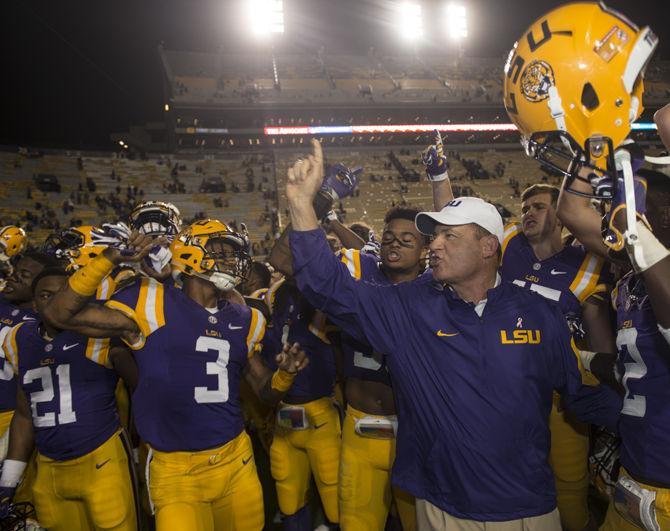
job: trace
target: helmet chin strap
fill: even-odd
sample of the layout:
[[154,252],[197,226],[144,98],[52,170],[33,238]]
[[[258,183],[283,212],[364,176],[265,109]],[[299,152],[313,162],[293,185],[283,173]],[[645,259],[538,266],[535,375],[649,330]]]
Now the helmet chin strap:
[[195,273],[195,276],[199,277],[212,283],[218,290],[223,291],[229,291],[235,288],[239,284],[239,280],[235,277],[226,273],[218,272],[214,272],[208,275],[201,273]]
[[635,263],[642,269],[646,269],[647,266],[638,233],[636,213],[637,209],[636,204],[634,186],[634,179],[630,154],[626,149],[622,149],[615,152],[615,162],[616,170],[622,172],[625,192],[626,214],[626,221],[627,227],[623,234],[624,243],[630,249],[629,253],[632,252]]

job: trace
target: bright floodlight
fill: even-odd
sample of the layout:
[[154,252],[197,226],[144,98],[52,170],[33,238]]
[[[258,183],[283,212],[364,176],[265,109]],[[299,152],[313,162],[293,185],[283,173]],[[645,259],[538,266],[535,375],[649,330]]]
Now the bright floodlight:
[[265,37],[275,33],[284,33],[284,23],[283,0],[247,0],[247,13],[251,31],[256,36],[261,37]]
[[411,41],[419,40],[423,35],[423,26],[421,4],[410,2],[405,2],[399,5],[398,16],[398,26],[400,33],[404,40]]
[[465,6],[457,4],[449,4],[447,7],[447,21],[449,37],[454,40],[459,40],[467,37],[468,33],[467,28],[467,19]]

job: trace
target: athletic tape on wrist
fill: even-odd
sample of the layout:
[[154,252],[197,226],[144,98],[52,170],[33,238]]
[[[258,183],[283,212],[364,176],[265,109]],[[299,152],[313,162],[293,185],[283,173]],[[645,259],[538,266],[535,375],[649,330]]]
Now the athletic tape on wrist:
[[5,487],[16,488],[20,481],[27,466],[27,463],[19,460],[6,459],[2,465],[2,473],[0,477],[0,487]]
[[290,373],[281,369],[277,369],[273,374],[271,381],[271,387],[275,390],[281,392],[285,392],[289,390],[295,378],[296,374],[294,373]]
[[68,281],[71,289],[80,295],[85,296],[91,296],[95,294],[98,287],[104,278],[111,273],[115,266],[109,259],[102,254],[100,254],[92,260],[84,267],[80,269],[71,276]]

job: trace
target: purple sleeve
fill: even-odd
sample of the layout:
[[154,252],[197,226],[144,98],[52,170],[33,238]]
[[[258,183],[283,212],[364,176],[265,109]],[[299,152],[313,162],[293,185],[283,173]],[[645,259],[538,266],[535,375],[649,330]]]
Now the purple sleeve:
[[406,333],[411,327],[410,319],[405,310],[405,306],[396,286],[381,286],[354,280],[345,265],[333,254],[321,229],[317,229],[310,231],[290,231],[290,243],[293,260],[294,275],[299,289],[305,298],[315,307],[325,312],[335,324],[357,339],[366,341],[378,351],[393,352],[406,342]]
[[621,397],[610,387],[602,384],[593,386],[583,384],[578,357],[578,352],[566,323],[560,311],[556,308],[555,315],[557,323],[555,328],[556,334],[553,343],[555,359],[557,363],[554,386],[561,395],[564,406],[573,413],[583,422],[604,426],[614,433],[618,433],[618,425],[622,402]]

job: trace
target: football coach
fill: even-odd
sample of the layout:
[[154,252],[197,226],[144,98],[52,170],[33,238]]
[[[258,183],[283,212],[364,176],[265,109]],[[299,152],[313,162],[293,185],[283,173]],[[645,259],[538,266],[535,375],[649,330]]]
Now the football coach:
[[306,300],[329,315],[338,326],[386,354],[398,411],[397,451],[391,482],[417,497],[417,522],[420,530],[473,530],[529,531],[560,530],[553,474],[548,463],[550,440],[548,422],[554,388],[562,395],[563,404],[585,422],[600,424],[616,431],[622,399],[606,386],[589,387],[582,384],[578,353],[560,309],[539,295],[501,281],[497,271],[503,230],[502,220],[494,206],[480,199],[465,197],[451,201],[439,212],[423,212],[416,217],[417,229],[433,238],[430,247],[431,270],[414,281],[384,287],[353,279],[331,250],[311,204],[323,180],[323,158],[320,144],[313,139],[313,153],[288,169],[287,192],[293,230],[290,237],[295,279]]

